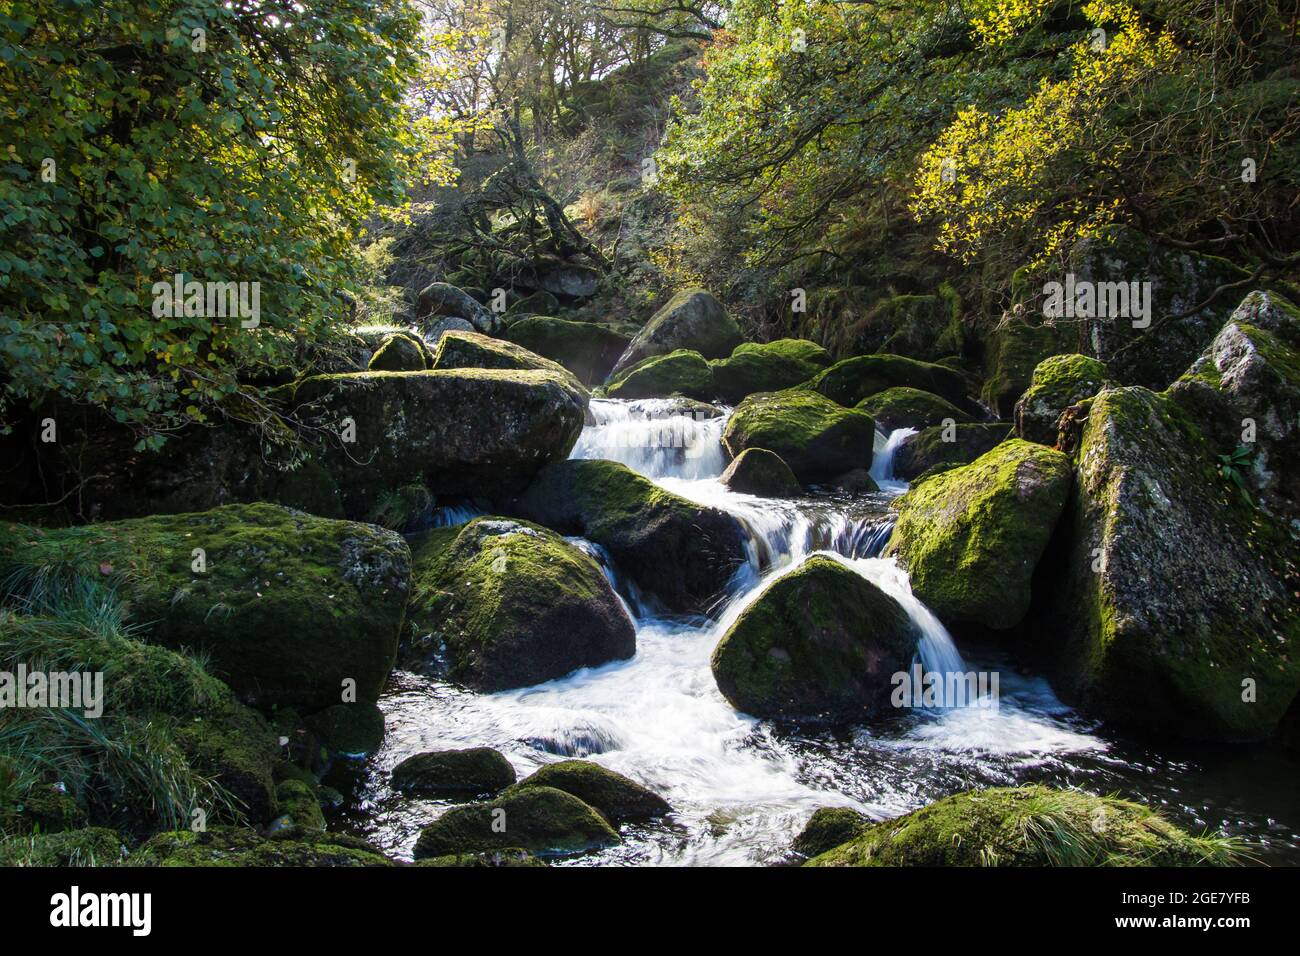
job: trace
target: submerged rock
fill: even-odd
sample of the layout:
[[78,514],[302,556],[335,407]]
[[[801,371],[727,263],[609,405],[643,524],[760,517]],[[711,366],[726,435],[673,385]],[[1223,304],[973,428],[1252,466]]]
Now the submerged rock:
[[789,389],[781,392],[754,394],[745,399],[734,412],[723,435],[723,442],[734,457],[751,448],[764,448],[779,455],[798,479],[805,484],[830,479],[856,468],[871,468],[875,431],[874,420],[864,412],[844,408],[812,391]]
[[679,292],[655,314],[635,336],[612,370],[616,374],[653,355],[661,355],[681,349],[698,351],[705,359],[725,358],[744,340],[739,328],[716,298],[703,289],[694,288]]
[[1162,866],[1228,865],[1238,861],[1231,843],[1220,838],[1191,836],[1143,805],[1111,797],[1099,797],[1078,791],[1031,786],[959,793],[901,817],[872,825],[848,842],[809,861],[807,866]]
[[939,425],[929,427],[903,440],[894,453],[893,473],[896,478],[910,482],[927,472],[941,470],[970,463],[1006,440],[1012,433],[1010,426],[1005,423],[976,423],[951,426]]
[[665,490],[618,462],[574,459],[551,464],[542,470],[517,504],[522,515],[564,534],[579,535],[608,549],[619,570],[660,599],[669,610],[682,613],[705,613],[745,560],[745,533],[738,521],[726,512],[697,504]]
[[604,381],[631,341],[628,337],[605,326],[594,323],[573,321],[545,316],[531,316],[512,323],[506,333],[508,339],[548,359],[558,362],[574,374],[585,385],[590,387]]
[[857,719],[880,713],[889,706],[892,675],[908,668],[921,637],[918,628],[898,602],[839,561],[815,555],[795,570],[778,578],[746,609],[719,642],[712,655],[712,669],[720,691],[735,708],[758,717]]
[[901,386],[888,389],[870,396],[857,403],[856,408],[871,415],[886,436],[893,430],[906,427],[919,429],[941,425],[946,421],[965,423],[970,421],[970,416],[948,401],[932,393],[909,387]]
[[140,635],[149,642],[173,648],[190,648],[205,655],[213,671],[246,699],[264,708],[292,706],[310,712],[341,702],[345,689],[353,687],[358,701],[375,702],[393,665],[410,582],[410,550],[400,535],[365,524],[324,519],[270,504],[228,505],[207,512],[146,518],[47,531],[0,524],[0,553],[27,566],[53,562],[79,564],[98,576],[104,568],[123,577],[123,591],[137,621],[151,623]]
[[630,399],[651,398],[681,395],[689,398],[704,399],[711,397],[713,390],[712,374],[709,365],[699,353],[691,350],[680,349],[664,355],[651,356],[617,374],[606,387],[605,393],[609,398]]
[[752,393],[778,391],[796,386],[808,381],[831,364],[830,354],[820,345],[804,339],[783,339],[763,344],[744,343],[736,347],[729,357],[710,362],[716,397],[733,405]]
[[515,786],[513,790],[536,786],[549,787],[571,794],[595,809],[614,826],[629,822],[649,820],[671,812],[672,808],[667,801],[642,785],[618,773],[586,760],[566,760],[544,766]]
[[491,748],[479,747],[461,750],[453,750],[421,753],[404,759],[393,769],[391,786],[404,793],[418,795],[463,795],[478,796],[497,793],[515,782],[516,774],[508,760],[499,752]]
[[1035,368],[1029,388],[1016,404],[1014,412],[1017,436],[1025,440],[1055,446],[1057,442],[1057,422],[1066,408],[1093,396],[1103,387],[1109,384],[1108,371],[1103,363],[1080,354],[1066,354],[1048,357]]
[[721,483],[732,491],[764,497],[793,497],[802,493],[801,485],[789,467],[778,454],[763,448],[747,448],[735,458],[723,473],[720,479]]
[[947,367],[891,354],[873,354],[844,359],[823,371],[808,383],[809,388],[843,406],[852,407],[864,399],[891,388],[903,386],[934,393],[957,405],[966,404],[967,382],[962,374]]
[[846,807],[824,808],[817,809],[792,844],[791,850],[806,857],[814,857],[840,846],[860,835],[872,825],[871,819],[859,812]]
[[909,573],[913,593],[947,623],[974,623],[998,630],[1013,627],[1024,617],[1030,606],[1032,576],[1070,493],[1071,463],[1061,452],[1013,438],[967,465],[940,473],[917,483],[895,503],[900,514],[885,554],[897,556]]
[[509,792],[490,802],[453,808],[421,831],[414,847],[415,859],[516,848],[539,854],[572,854],[613,845],[619,842],[619,836],[595,809],[570,794],[546,786],[531,786]]

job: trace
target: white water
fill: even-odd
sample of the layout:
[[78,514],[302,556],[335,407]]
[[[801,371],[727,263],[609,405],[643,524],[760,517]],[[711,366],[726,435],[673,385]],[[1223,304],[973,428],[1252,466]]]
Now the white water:
[[726,462],[719,440],[727,415],[705,420],[670,413],[670,403],[598,401],[572,456],[617,459],[678,494],[733,513],[750,532],[749,560],[730,584],[714,620],[687,622],[656,615],[655,602],[623,577],[600,546],[571,538],[599,560],[637,625],[637,653],[631,660],[579,671],[540,686],[483,696],[407,675],[400,691],[384,700],[389,732],[372,780],[369,837],[389,851],[408,854],[420,826],[439,815],[444,803],[403,800],[386,791],[387,774],[398,761],[423,750],[492,745],[507,755],[521,776],[548,762],[570,756],[585,756],[638,780],[666,797],[677,811],[665,823],[626,832],[624,845],[581,861],[738,864],[777,860],[815,808],[847,804],[878,818],[897,815],[951,791],[953,775],[968,772],[972,754],[997,761],[1001,773],[1037,765],[1057,754],[1103,749],[1103,744],[1073,728],[1043,681],[1004,680],[999,707],[914,712],[849,736],[799,735],[736,712],[717,691],[708,660],[720,636],[771,581],[816,552],[839,560],[898,600],[923,633],[918,656],[925,671],[967,671],[967,667],[946,629],[912,594],[906,573],[892,560],[877,556],[888,534],[888,493],[904,489],[887,471],[900,432],[885,439],[878,480],[884,493],[859,499],[764,499],[730,492],[717,479]]
[[893,465],[895,454],[905,439],[918,433],[916,428],[902,428],[893,430],[882,442],[878,441],[883,437],[877,430],[877,445],[870,472],[871,476],[882,490],[895,494],[900,494],[907,489],[907,483],[895,479],[893,475]]

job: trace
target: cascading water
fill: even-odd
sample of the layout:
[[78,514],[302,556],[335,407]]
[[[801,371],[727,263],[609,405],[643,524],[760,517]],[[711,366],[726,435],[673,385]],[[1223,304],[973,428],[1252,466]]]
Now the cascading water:
[[882,490],[897,494],[906,490],[907,484],[894,478],[893,471],[894,458],[898,449],[907,438],[917,434],[917,428],[897,428],[885,436],[878,430],[876,434],[877,442],[870,472],[871,476]]
[[[815,808],[843,804],[878,818],[894,816],[966,787],[1048,778],[1071,783],[1095,777],[1099,790],[1113,790],[1117,761],[1103,742],[1056,700],[1042,679],[1021,677],[998,658],[968,665],[939,620],[913,595],[905,571],[879,554],[890,533],[889,497],[907,487],[890,476],[891,457],[909,429],[878,437],[875,474],[883,492],[854,498],[812,496],[791,500],[759,498],[730,492],[717,480],[726,462],[719,440],[730,411],[700,417],[694,407],[667,400],[632,402],[592,400],[591,418],[571,456],[616,459],[678,494],[734,514],[749,532],[749,559],[728,588],[715,620],[685,621],[659,613],[657,602],[622,575],[603,548],[582,539],[569,539],[599,562],[637,626],[637,653],[632,659],[574,673],[540,686],[484,695],[398,672],[384,701],[388,732],[384,747],[367,768],[355,830],[390,852],[408,856],[420,828],[444,811],[448,803],[402,797],[387,787],[393,765],[423,750],[492,746],[508,756],[521,776],[555,759],[583,756],[632,777],[663,795],[675,807],[671,818],[658,824],[625,828],[622,845],[571,861],[667,864],[748,864],[777,861]],[[945,674],[990,667],[1002,676],[997,706],[910,710],[853,731],[781,727],[737,713],[720,694],[710,671],[709,656],[723,633],[771,581],[815,553],[827,554],[870,580],[900,603],[922,632],[917,662],[923,672]]]

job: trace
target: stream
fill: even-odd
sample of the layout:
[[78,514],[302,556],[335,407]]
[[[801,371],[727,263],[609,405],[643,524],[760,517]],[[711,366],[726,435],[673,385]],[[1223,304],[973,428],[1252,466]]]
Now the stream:
[[[585,757],[639,781],[666,798],[676,812],[655,824],[624,826],[621,845],[563,861],[566,865],[765,865],[786,861],[790,842],[818,807],[848,805],[878,819],[894,817],[966,788],[1039,782],[1140,799],[1189,829],[1217,828],[1248,840],[1251,856],[1269,864],[1300,863],[1300,765],[1275,747],[1211,746],[1123,737],[1074,713],[1054,696],[1047,682],[991,648],[957,648],[944,626],[912,595],[905,571],[879,555],[890,534],[890,500],[907,488],[889,472],[893,453],[910,429],[877,438],[872,474],[882,490],[866,495],[817,494],[785,501],[729,492],[718,479],[727,463],[720,439],[730,409],[692,415],[671,400],[591,400],[591,416],[570,457],[616,459],[675,493],[734,514],[749,529],[748,558],[708,620],[664,616],[591,542],[569,539],[598,559],[637,624],[637,653],[632,659],[576,672],[543,685],[486,695],[397,670],[380,702],[388,724],[384,746],[370,761],[337,767],[326,781],[347,795],[334,824],[408,860],[420,829],[454,804],[400,795],[387,786],[391,769],[419,751],[491,746],[506,754],[521,778],[545,763],[570,757]],[[918,662],[926,672],[998,672],[998,701],[948,709],[910,709],[863,726],[831,730],[757,720],[736,712],[717,690],[708,661],[716,642],[765,585],[815,552],[845,563],[899,601],[923,633]],[[478,513],[460,508],[439,514],[440,524],[466,521]]]

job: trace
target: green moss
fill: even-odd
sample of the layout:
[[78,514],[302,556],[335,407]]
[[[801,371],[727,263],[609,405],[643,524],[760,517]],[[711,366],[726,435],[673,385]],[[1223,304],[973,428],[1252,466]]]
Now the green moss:
[[1032,324],[1019,318],[1009,317],[991,334],[986,350],[987,376],[981,392],[982,399],[1002,417],[1011,417],[1016,402],[1029,386],[1035,369],[1046,357],[1066,352],[1073,352],[1078,347],[1077,330],[1043,324]]
[[93,827],[54,833],[45,833],[13,837],[0,841],[0,867],[86,867],[118,865],[126,855],[126,848],[120,835],[109,829]]
[[764,344],[744,343],[738,346],[728,358],[715,360],[709,363],[713,377],[713,388],[718,398],[730,403],[736,403],[752,393],[775,391],[794,387],[811,379],[831,363],[831,357],[823,347],[811,341],[800,339],[783,339]]
[[1005,423],[977,423],[973,424],[958,424],[951,428],[941,425],[930,426],[909,438],[896,450],[893,465],[894,477],[916,483],[925,476],[970,463],[1001,443],[1012,434],[1011,427]]
[[467,749],[423,753],[406,758],[393,769],[392,786],[403,793],[422,795],[465,795],[476,796],[498,792],[514,783],[516,779],[515,771],[507,759],[499,752],[491,748],[480,747]]
[[413,851],[416,859],[517,848],[544,855],[578,853],[615,844],[621,839],[596,810],[570,794],[549,787],[529,786],[485,803],[453,808],[421,831]]
[[511,324],[506,334],[509,339],[537,354],[561,364],[589,386],[602,382],[629,344],[630,338],[605,326],[589,322],[581,322],[551,317],[547,315],[524,318]]
[[810,390],[789,389],[785,391],[750,395],[738,406],[728,423],[722,439],[732,455],[737,456],[749,448],[765,448],[779,455],[801,482],[808,483],[830,479],[856,468],[869,468],[872,460],[875,431],[874,419],[862,411],[844,408]]
[[545,371],[562,377],[570,382],[573,387],[582,389],[577,379],[563,366],[510,341],[499,339],[473,332],[459,331],[447,331],[438,341],[432,368],[436,370],[463,369],[500,369],[526,371]]
[[954,403],[962,403],[966,400],[967,384],[963,375],[946,367],[897,355],[872,354],[842,360],[819,374],[808,383],[808,387],[841,405],[851,407],[865,398],[890,388],[904,386],[932,392]]
[[899,428],[908,427],[920,429],[941,424],[947,419],[957,423],[970,422],[970,416],[943,398],[923,390],[907,387],[894,387],[872,395],[857,403],[856,408],[871,415],[882,430],[887,433]]
[[158,834],[131,854],[126,862],[131,866],[198,867],[246,867],[393,866],[393,862],[359,839],[338,834],[316,833],[294,828],[264,837],[251,830],[227,827],[214,827],[205,832],[178,831]]
[[944,621],[977,623],[994,629],[1012,628],[1029,609],[1031,577],[1068,497],[1071,481],[1071,466],[1065,454],[1013,438],[968,465],[946,471],[912,487],[896,504],[900,515],[886,552],[897,556],[909,571],[913,592]]
[[632,399],[681,395],[691,398],[706,399],[713,396],[713,379],[710,367],[701,354],[692,350],[680,349],[667,354],[648,357],[618,374],[606,387],[605,394],[610,398]]
[[731,462],[720,478],[721,483],[733,491],[765,497],[794,497],[801,493],[801,486],[787,464],[774,452],[761,448],[747,448]]
[[583,760],[565,760],[544,766],[512,788],[510,792],[529,787],[549,787],[573,795],[598,811],[607,821],[616,826],[625,822],[651,819],[671,812],[670,804],[651,790],[624,776],[592,762]]
[[323,832],[327,829],[325,819],[319,803],[314,785],[297,779],[288,779],[279,783],[276,789],[277,810],[279,814],[278,825],[296,827],[307,832]]
[[1104,363],[1080,354],[1063,354],[1046,358],[1035,368],[1030,386],[1014,407],[1018,437],[1054,446],[1057,441],[1057,422],[1064,409],[1091,397],[1109,383],[1108,371]]
[[1035,786],[961,793],[894,820],[874,825],[850,842],[808,861],[809,866],[1170,866],[1229,865],[1238,859],[1235,844],[1223,838],[1190,835],[1142,805],[1114,798]]
[[389,336],[375,352],[367,366],[370,371],[392,371],[396,372],[421,371],[427,368],[424,348],[414,335],[406,333],[396,333]]
[[508,848],[477,853],[466,853],[426,858],[417,861],[412,865],[422,867],[449,868],[487,868],[546,867],[546,863],[522,848]]
[[860,812],[843,807],[817,809],[792,845],[791,850],[806,857],[813,857],[849,842],[871,826],[871,820]]

